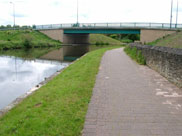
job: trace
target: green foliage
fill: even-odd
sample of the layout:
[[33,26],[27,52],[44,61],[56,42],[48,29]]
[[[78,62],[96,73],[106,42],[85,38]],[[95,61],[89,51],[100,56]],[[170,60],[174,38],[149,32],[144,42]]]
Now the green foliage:
[[118,35],[116,34],[111,34],[110,37],[114,39],[118,39]]
[[81,25],[78,23],[74,24],[73,23],[72,27],[79,27]]
[[182,31],[178,29],[177,31],[178,33]]
[[22,49],[16,49],[10,50],[12,49],[8,50],[2,50],[0,51],[0,55],[13,56],[24,58],[29,59],[33,59],[38,58],[49,52],[58,49],[55,47],[48,48],[44,47],[46,48],[31,48],[27,50],[26,48]]
[[125,47],[124,51],[134,60],[138,62],[138,63],[142,65],[146,65],[146,61],[143,55],[142,54],[142,53],[139,49],[138,51],[136,47],[132,47],[126,46],[128,47]]
[[109,34],[109,38],[110,37],[117,40],[121,40],[122,42],[128,40],[129,42],[129,40],[133,42],[137,40],[140,40],[140,35],[138,34]]
[[98,46],[102,45],[100,46],[105,45],[109,45],[109,43],[107,42],[101,42],[103,41],[99,42],[98,41],[94,44],[97,46]]
[[113,47],[111,48],[106,48],[91,52],[86,55],[67,68],[60,74],[52,80],[31,95],[25,99],[18,105],[0,119],[0,135],[3,136],[80,136],[83,128],[85,118],[95,82],[95,79],[97,74],[101,59],[105,51],[115,48]]
[[4,26],[5,25],[1,25],[0,28],[1,29],[11,29],[16,28],[17,30],[20,29],[32,29],[33,27],[34,26],[29,26],[25,25],[23,26],[15,25],[15,27],[10,25]]
[[31,48],[32,48],[32,43],[33,37],[32,39],[31,35],[27,34],[24,34],[22,38],[23,38],[23,45],[26,49]]
[[133,41],[138,40],[140,40],[140,35],[138,34],[130,34],[126,37],[129,39]]
[[12,26],[11,25],[7,25],[6,28],[11,28]]
[[36,25],[33,25],[32,28],[35,29],[36,29]]
[[124,43],[132,43],[133,41],[129,39],[122,39],[121,42]]
[[3,29],[7,27],[2,25],[1,24],[0,29]]
[[[147,45],[151,45],[152,46],[157,45],[157,44],[161,39],[162,38],[158,39],[152,42],[148,43],[147,44]],[[145,42],[145,44],[146,44],[146,43]]]

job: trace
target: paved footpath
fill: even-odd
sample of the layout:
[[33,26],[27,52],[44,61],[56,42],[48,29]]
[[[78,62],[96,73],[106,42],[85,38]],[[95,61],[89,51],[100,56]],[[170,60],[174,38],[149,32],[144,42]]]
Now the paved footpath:
[[150,69],[146,66],[141,66],[137,64],[128,57],[124,52],[122,48],[116,49],[106,52],[102,59],[101,65],[97,77],[95,86],[93,91],[93,95],[90,102],[82,135],[85,136],[182,136],[182,89],[179,89],[165,79],[156,72]]

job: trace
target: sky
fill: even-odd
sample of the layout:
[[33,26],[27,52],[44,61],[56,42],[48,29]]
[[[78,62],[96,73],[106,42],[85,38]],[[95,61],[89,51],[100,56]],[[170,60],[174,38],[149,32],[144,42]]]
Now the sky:
[[[118,22],[148,22],[165,23],[169,23],[170,21],[171,4],[171,0],[78,0],[79,18],[79,23],[95,23]],[[77,19],[77,0],[9,0],[0,0],[0,25],[7,25],[9,24],[13,25],[13,5],[9,2],[13,2],[15,6],[15,21],[16,25],[40,25],[51,24],[72,23],[76,23]],[[179,6],[178,23],[182,23],[182,0],[179,0]],[[173,0],[173,23],[176,23],[176,10],[177,0]]]

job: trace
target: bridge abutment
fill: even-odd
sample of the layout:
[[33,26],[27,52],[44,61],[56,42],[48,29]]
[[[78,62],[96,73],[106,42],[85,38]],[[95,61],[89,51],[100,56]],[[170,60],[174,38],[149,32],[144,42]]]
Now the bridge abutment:
[[140,40],[142,43],[143,44],[151,42],[163,37],[167,35],[168,35],[172,34],[176,32],[176,30],[168,30],[162,29],[164,30],[156,29],[141,29],[140,34]]
[[44,30],[39,30],[40,32],[55,40],[59,40],[59,41],[63,42],[63,40],[64,30],[60,29],[54,29],[48,30],[50,29],[46,29]]

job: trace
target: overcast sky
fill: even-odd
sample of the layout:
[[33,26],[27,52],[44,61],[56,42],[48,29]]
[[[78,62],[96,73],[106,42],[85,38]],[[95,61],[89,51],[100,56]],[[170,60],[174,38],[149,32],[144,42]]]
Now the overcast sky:
[[[171,0],[79,0],[79,23],[106,22],[148,22],[169,23],[170,21],[170,12]],[[50,24],[71,23],[76,23],[77,7],[77,0],[17,0],[11,1],[15,3],[16,21],[16,25],[33,25]],[[0,25],[5,25],[9,24],[13,25],[13,5],[7,0],[0,0]],[[179,12],[178,23],[182,23],[182,1],[179,0]],[[176,21],[176,10],[177,0],[174,0],[173,13],[173,23],[177,22]]]

